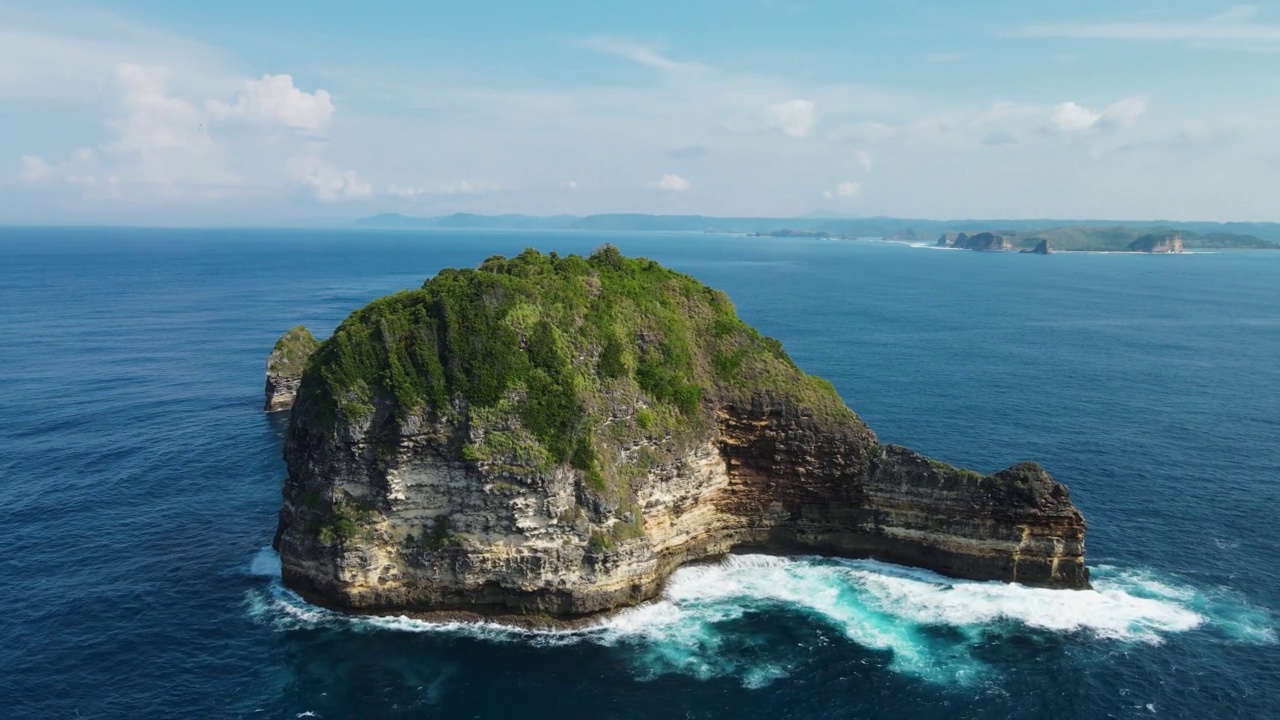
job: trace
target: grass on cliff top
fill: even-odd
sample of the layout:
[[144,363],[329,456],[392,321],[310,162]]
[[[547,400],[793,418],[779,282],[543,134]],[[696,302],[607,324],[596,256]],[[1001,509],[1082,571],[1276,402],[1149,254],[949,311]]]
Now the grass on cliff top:
[[268,372],[277,375],[301,375],[305,368],[307,361],[320,344],[305,326],[298,325],[286,332],[274,345],[268,360]]
[[[740,321],[727,295],[648,259],[623,257],[616,248],[606,245],[588,257],[527,250],[512,259],[493,255],[474,270],[445,269],[419,288],[379,299],[352,314],[317,351],[304,378],[299,403],[311,414],[329,422],[354,420],[390,403],[400,417],[416,413],[435,418],[451,412],[453,398],[465,398],[475,418],[502,416],[490,425],[508,428],[492,434],[494,447],[467,450],[473,459],[500,454],[544,458],[522,433],[512,435],[508,427],[515,420],[542,446],[550,460],[594,472],[604,440],[596,435],[616,431],[618,406],[651,407],[625,422],[633,435],[679,432],[705,426],[711,402],[746,398],[762,389],[803,404],[819,415],[853,417],[829,383],[800,372],[779,344]],[[492,408],[488,416],[474,409]]]

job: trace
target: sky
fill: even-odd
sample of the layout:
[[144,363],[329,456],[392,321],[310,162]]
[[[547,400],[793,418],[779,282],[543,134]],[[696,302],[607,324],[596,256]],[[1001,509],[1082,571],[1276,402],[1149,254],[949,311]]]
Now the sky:
[[1280,221],[1280,3],[1236,4],[1181,0],[984,1],[726,0],[491,0],[400,2],[114,0],[110,2],[0,1],[0,224],[299,225],[338,223],[383,211],[425,216],[460,212],[550,215],[619,212],[787,217],[811,214],[939,218],[1050,218]]

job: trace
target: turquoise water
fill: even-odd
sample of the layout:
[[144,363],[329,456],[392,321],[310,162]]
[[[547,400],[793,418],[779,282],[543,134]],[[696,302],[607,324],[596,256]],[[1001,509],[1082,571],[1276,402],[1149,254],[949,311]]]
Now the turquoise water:
[[[1280,253],[1244,252],[1174,256],[985,254],[882,243],[668,234],[74,230],[0,229],[0,302],[7,312],[0,362],[0,705],[10,717],[687,717],[1273,717],[1280,707],[1279,580],[1274,574],[1280,549],[1272,518],[1280,498]],[[955,580],[874,561],[746,556],[679,570],[660,599],[573,633],[530,633],[493,625],[439,625],[398,618],[354,619],[308,606],[280,586],[269,544],[280,499],[282,418],[260,412],[264,355],[280,332],[301,321],[322,335],[370,298],[419,284],[442,266],[473,266],[488,255],[524,249],[587,251],[606,241],[662,261],[729,292],[744,319],[783,341],[801,367],[829,378],[881,437],[986,472],[1034,457],[1069,486],[1090,523],[1089,554],[1097,591],[1076,594]]]

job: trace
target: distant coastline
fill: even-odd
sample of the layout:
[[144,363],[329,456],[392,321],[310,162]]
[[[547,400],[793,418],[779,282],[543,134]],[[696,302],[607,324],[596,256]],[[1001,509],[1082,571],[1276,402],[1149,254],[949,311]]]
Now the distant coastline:
[[1180,235],[1184,249],[1280,249],[1280,223],[1177,221],[1153,220],[1084,220],[1032,219],[1026,220],[976,219],[941,220],[880,217],[858,218],[763,218],[687,215],[606,214],[581,216],[482,215],[463,213],[434,217],[417,217],[391,213],[356,219],[355,227],[390,229],[548,230],[694,232],[782,238],[819,238],[842,239],[877,238],[892,241],[935,244],[940,238],[989,234],[1008,240],[1008,247],[974,248],[988,250],[1032,251],[1045,240],[1053,251],[1146,252],[1130,246],[1141,238]]

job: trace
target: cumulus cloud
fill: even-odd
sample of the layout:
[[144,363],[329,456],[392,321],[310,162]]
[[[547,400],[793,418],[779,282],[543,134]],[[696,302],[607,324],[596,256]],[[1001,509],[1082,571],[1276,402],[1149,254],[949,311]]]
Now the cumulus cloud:
[[[262,80],[246,80],[231,104],[210,100],[198,102],[173,89],[168,68],[124,63],[116,66],[106,90],[108,140],[93,148],[78,148],[62,162],[49,163],[36,156],[24,156],[20,179],[79,189],[88,200],[163,200],[218,199],[275,189],[284,192],[302,185],[323,201],[372,197],[372,187],[352,172],[329,167],[322,159],[323,144],[314,137],[328,122],[335,109],[323,89],[310,94],[297,89],[288,75],[265,75]],[[255,132],[218,133],[227,121],[249,122]],[[300,136],[273,137],[269,132],[280,127],[304,131]]]
[[779,130],[784,134],[790,137],[800,138],[808,135],[814,123],[815,104],[810,101],[799,99],[794,99],[769,106],[766,110],[766,117],[770,126]]
[[340,171],[321,162],[307,175],[303,178],[303,182],[312,190],[315,198],[323,202],[334,202],[348,200],[366,199],[373,196],[372,185],[359,179],[354,171]]
[[1059,131],[1066,133],[1080,132],[1091,128],[1102,119],[1102,114],[1070,101],[1059,104],[1053,108],[1050,118],[1052,126]]
[[691,186],[690,181],[676,174],[665,174],[660,180],[650,185],[653,187],[663,191],[672,192],[676,192],[688,190]]
[[1099,111],[1082,106],[1074,102],[1065,102],[1054,107],[1050,116],[1050,121],[1053,128],[1064,133],[1077,133],[1097,128],[1106,130],[1113,129],[1127,129],[1134,126],[1147,109],[1146,101],[1140,98],[1125,98]]
[[855,197],[861,193],[862,187],[860,183],[851,181],[845,181],[838,184],[834,190],[828,190],[823,192],[823,197],[827,199],[838,198],[851,198]]
[[228,118],[263,124],[275,124],[312,133],[320,133],[327,125],[335,110],[328,92],[322,89],[309,93],[294,86],[292,77],[286,74],[274,75],[267,74],[259,80],[246,80],[231,104],[210,99],[205,105],[216,118]]

